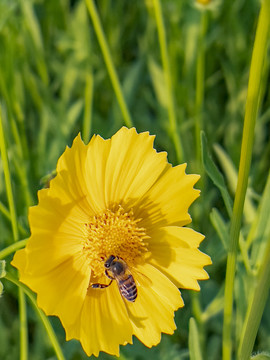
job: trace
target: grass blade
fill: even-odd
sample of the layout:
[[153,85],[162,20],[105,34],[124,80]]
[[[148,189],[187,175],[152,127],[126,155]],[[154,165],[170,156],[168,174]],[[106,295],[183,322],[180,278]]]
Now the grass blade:
[[229,249],[226,272],[225,289],[224,319],[223,326],[223,360],[231,360],[232,345],[231,330],[232,322],[233,294],[236,263],[237,250],[244,204],[251,161],[254,135],[254,130],[259,106],[261,82],[263,71],[263,65],[267,52],[270,19],[269,15],[270,11],[270,0],[263,0],[258,22],[253,52],[252,56],[248,89],[244,126],[238,179],[231,226]]
[[95,32],[99,42],[105,63],[107,67],[108,72],[111,79],[112,85],[114,89],[125,123],[127,127],[132,127],[132,120],[123,94],[118,76],[113,63],[109,48],[101,23],[95,4],[93,0],[85,0],[90,16],[92,20]]

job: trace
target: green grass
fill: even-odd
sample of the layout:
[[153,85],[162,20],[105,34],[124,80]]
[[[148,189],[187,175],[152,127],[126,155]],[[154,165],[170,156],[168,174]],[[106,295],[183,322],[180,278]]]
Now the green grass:
[[[0,0],[0,104],[1,108],[0,137],[1,153],[0,172],[0,259],[6,259],[7,277],[2,279],[4,291],[0,300],[0,359],[14,360],[27,358],[27,349],[31,360],[60,359],[62,355],[68,360],[87,359],[78,341],[65,342],[64,330],[57,318],[44,319],[35,305],[35,296],[23,286],[18,292],[17,274],[10,264],[14,251],[24,245],[29,233],[27,215],[28,207],[37,203],[37,190],[42,187],[42,179],[54,171],[58,157],[80,131],[86,143],[95,132],[108,138],[122,126],[135,126],[138,131],[149,131],[156,136],[155,145],[158,150],[166,150],[171,163],[187,162],[187,173],[201,173],[201,179],[197,186],[202,190],[200,199],[190,208],[194,228],[207,236],[201,249],[212,257],[213,265],[207,268],[211,279],[201,283],[201,292],[182,291],[186,306],[175,314],[177,329],[172,337],[163,334],[161,344],[151,349],[146,348],[138,341],[121,349],[121,359],[178,359],[205,360],[249,359],[251,351],[255,359],[270,358],[270,301],[269,297],[270,191],[270,134],[269,55],[266,50],[269,34],[270,0],[262,1],[261,25],[257,28],[261,5],[259,1],[213,1],[204,12],[190,0],[147,0],[138,2],[105,0],[94,1],[40,0]],[[254,47],[256,31],[259,37],[258,45]],[[101,359],[112,359],[110,355],[102,354]],[[252,52],[255,58],[251,66]]]

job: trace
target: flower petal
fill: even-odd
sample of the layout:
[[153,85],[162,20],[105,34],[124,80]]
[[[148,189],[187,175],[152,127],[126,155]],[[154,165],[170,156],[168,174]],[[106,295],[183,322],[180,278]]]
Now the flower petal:
[[201,280],[208,279],[209,276],[203,267],[211,264],[211,260],[209,256],[203,253],[197,249],[204,236],[189,228],[183,227],[170,226],[156,230],[156,236],[152,235],[151,241],[149,241],[149,250],[151,251],[152,255],[150,262],[170,278],[179,288],[187,288],[195,290],[199,290],[200,288],[197,280]]
[[134,213],[136,217],[143,219],[140,225],[149,230],[168,225],[175,225],[182,226],[191,222],[191,219],[188,213],[188,208],[199,195],[200,191],[193,188],[194,184],[198,181],[199,177],[198,175],[186,175],[185,173],[186,163],[175,167],[168,167],[167,170],[149,190],[142,199],[140,199],[136,205],[137,211]]
[[[174,314],[173,312],[184,305],[179,291],[175,285],[161,272],[150,264],[145,264],[137,267],[140,273],[134,272],[135,280],[137,284],[138,295],[135,302],[127,304],[130,319],[132,323],[134,333],[146,346],[150,347],[159,343],[161,336],[161,332],[171,334],[175,331]],[[150,281],[150,286],[139,285],[144,284],[144,276],[148,277]]]
[[[28,285],[31,289],[38,293],[38,302],[47,314],[58,316],[72,322],[78,314],[88,287],[90,276],[90,268],[87,260],[84,256],[83,249],[83,242],[86,217],[79,207],[72,204],[62,205],[59,200],[48,196],[46,190],[39,192],[39,205],[31,208],[29,216],[32,234],[28,241],[25,249],[16,253],[12,264],[19,269],[21,281]],[[75,308],[72,312],[69,310]]]
[[[85,164],[87,152],[87,146],[83,143],[79,134],[74,140],[71,148],[66,147],[66,149],[59,159],[57,165],[57,176],[51,180],[49,189],[45,189],[50,197],[55,197],[60,199],[63,204],[72,202],[72,200],[79,199],[86,199],[87,191],[85,180]],[[85,203],[86,209],[88,206],[91,210],[91,202]]]
[[83,260],[80,254],[76,254],[65,261],[59,264],[54,268],[42,275],[38,273],[26,272],[24,270],[27,258],[27,250],[23,249],[15,253],[15,256],[11,264],[20,270],[20,281],[26,284],[34,291],[38,294],[37,301],[40,308],[42,308],[47,315],[58,315],[62,322],[66,324],[74,322],[80,313],[87,290],[90,277],[90,270],[87,262]]
[[26,246],[29,266],[26,271],[36,272],[40,274],[45,273],[70,257],[75,253],[82,251],[83,244],[82,240],[85,235],[85,225],[88,221],[88,215],[83,212],[79,206],[80,201],[75,201],[71,203],[63,205],[58,199],[49,197],[46,191],[43,190],[39,192],[39,205],[29,209],[29,219],[31,226],[31,230],[32,234],[28,241]]
[[107,160],[109,155],[111,144],[111,140],[105,140],[99,136],[93,136],[88,146],[87,155],[85,164],[86,184],[88,196],[89,200],[94,208],[96,214],[103,210],[107,208],[105,198],[105,188],[106,170]]
[[124,301],[120,294],[115,281],[110,286],[104,289],[94,289],[90,288],[84,302],[80,316],[80,320],[70,326],[65,326],[66,332],[67,340],[74,338],[80,340],[85,351],[89,356],[93,354],[98,357],[100,351],[104,351],[110,354],[119,356],[119,344],[123,344],[132,343],[132,327],[127,312]]
[[157,153],[153,146],[154,136],[150,136],[148,132],[138,134],[134,128],[130,129],[123,127],[111,138],[111,146],[107,164],[105,180],[105,187],[106,201],[108,206],[112,204],[128,204],[130,208],[133,202],[145,194],[156,181],[160,175],[168,165],[167,160],[167,153],[163,152]]

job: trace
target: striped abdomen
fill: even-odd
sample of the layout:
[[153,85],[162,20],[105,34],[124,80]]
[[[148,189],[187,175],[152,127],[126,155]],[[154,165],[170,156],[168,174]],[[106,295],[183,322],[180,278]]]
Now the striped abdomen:
[[119,289],[122,296],[127,300],[131,302],[133,302],[136,300],[137,296],[137,288],[133,277],[130,273],[125,279],[119,279],[118,282]]

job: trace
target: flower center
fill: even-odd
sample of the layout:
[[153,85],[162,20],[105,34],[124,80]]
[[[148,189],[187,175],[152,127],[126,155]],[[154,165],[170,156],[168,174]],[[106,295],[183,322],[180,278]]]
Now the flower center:
[[134,219],[133,211],[125,212],[123,208],[120,205],[117,211],[112,211],[108,209],[99,215],[96,215],[90,219],[89,223],[86,224],[86,235],[84,247],[84,250],[89,261],[89,265],[92,269],[94,278],[98,278],[104,274],[104,262],[112,255],[120,257],[131,267],[142,260],[147,251],[147,244],[145,241],[147,238],[144,228],[138,226],[140,219]]

